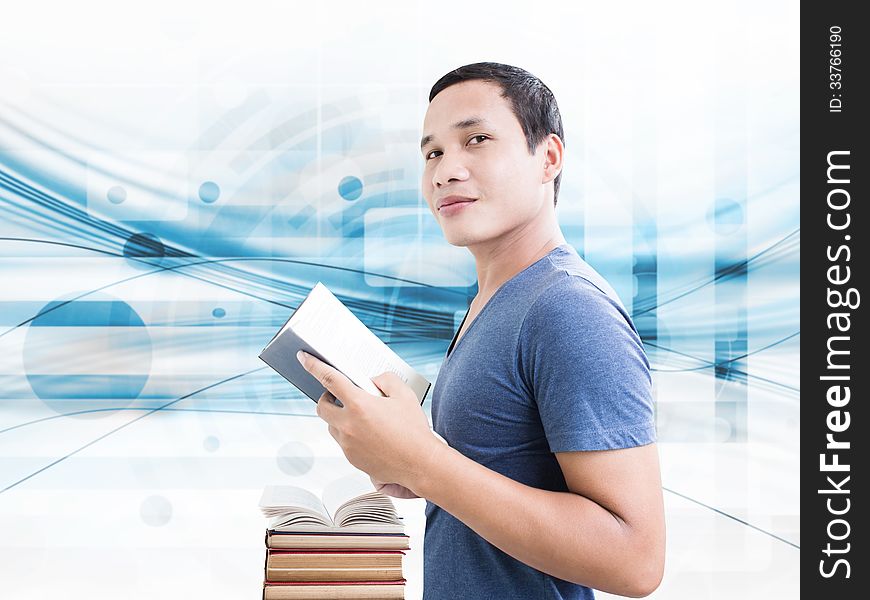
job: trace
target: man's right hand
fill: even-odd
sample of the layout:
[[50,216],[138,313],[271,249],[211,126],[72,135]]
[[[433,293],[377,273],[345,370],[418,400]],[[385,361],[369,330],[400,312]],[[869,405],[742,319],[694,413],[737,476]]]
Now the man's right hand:
[[377,491],[386,495],[402,499],[415,499],[420,497],[410,490],[398,484],[381,482],[370,476],[371,481]]
[[[370,476],[370,479],[377,491],[386,495],[402,499],[415,499],[420,497],[407,488],[398,484],[381,482]],[[447,444],[446,440],[434,430],[430,429],[431,433],[441,441],[442,443]]]

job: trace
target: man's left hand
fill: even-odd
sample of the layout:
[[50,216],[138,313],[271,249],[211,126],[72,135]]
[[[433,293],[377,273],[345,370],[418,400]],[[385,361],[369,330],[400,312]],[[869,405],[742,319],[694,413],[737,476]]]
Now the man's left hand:
[[[371,380],[386,397],[375,396],[361,389],[342,373],[314,356],[301,352],[298,356],[303,367],[320,382],[327,391],[318,399],[316,414],[327,422],[330,434],[339,444],[350,463],[379,481],[396,483],[412,490],[424,473],[424,462],[443,445],[433,434],[418,399],[412,389],[393,372],[384,372]],[[333,397],[339,400],[342,408],[333,403]]]

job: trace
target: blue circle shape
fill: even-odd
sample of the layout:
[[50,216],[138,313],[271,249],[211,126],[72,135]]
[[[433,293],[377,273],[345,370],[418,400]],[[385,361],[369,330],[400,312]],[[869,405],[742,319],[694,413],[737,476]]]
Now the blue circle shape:
[[279,469],[288,475],[297,476],[303,475],[311,470],[315,458],[312,449],[306,444],[302,442],[288,442],[279,449],[276,459]]
[[167,524],[171,519],[173,511],[172,504],[165,497],[158,495],[147,497],[140,505],[140,515],[143,522],[150,526],[159,527]]
[[83,412],[82,416],[104,417],[115,413],[115,409],[126,408],[138,397],[148,380],[151,362],[151,341],[143,320],[128,303],[113,298],[93,297],[87,300],[55,300],[45,305],[31,322],[24,341],[23,358],[25,375],[35,395],[50,408],[60,414]]
[[123,203],[126,199],[127,195],[125,188],[121,186],[116,185],[109,189],[107,193],[107,198],[110,203],[115,204],[119,204]]
[[226,315],[226,311],[222,308],[218,307],[218,308],[213,309],[212,314],[215,318],[222,318]]
[[220,197],[220,188],[214,181],[206,181],[200,185],[198,192],[199,197],[202,202],[209,204],[214,203]]
[[340,182],[338,186],[338,191],[341,197],[348,201],[352,201],[357,199],[361,196],[363,188],[363,183],[359,178],[352,176],[345,176]]

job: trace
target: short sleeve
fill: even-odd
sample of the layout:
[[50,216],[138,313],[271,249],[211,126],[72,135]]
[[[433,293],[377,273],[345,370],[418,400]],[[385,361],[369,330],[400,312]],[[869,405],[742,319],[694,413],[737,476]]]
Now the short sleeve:
[[602,450],[641,446],[655,441],[651,378],[648,360],[637,332],[620,304],[586,279],[566,273],[565,277],[544,290],[526,314],[519,334],[517,358],[521,378],[536,403],[551,452]]

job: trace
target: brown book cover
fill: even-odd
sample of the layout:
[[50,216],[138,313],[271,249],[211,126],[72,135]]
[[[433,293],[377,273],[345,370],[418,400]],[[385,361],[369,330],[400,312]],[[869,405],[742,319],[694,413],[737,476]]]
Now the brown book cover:
[[267,567],[276,568],[345,567],[372,568],[376,567],[389,568],[401,567],[404,551],[384,551],[360,549],[352,550],[273,550],[268,550]]
[[267,530],[265,540],[266,548],[277,549],[366,549],[389,550],[409,550],[409,536],[392,534],[370,534],[321,533],[311,532],[289,533]]
[[266,565],[266,580],[274,582],[333,581],[392,581],[402,579],[402,560],[404,553],[400,551],[375,551],[367,550],[345,551],[334,550],[320,551],[292,551],[268,550]]
[[294,568],[290,569],[272,568],[267,568],[267,580],[271,582],[307,582],[318,581],[341,582],[371,581],[388,582],[394,581],[402,578],[402,568],[355,568],[331,567],[329,568]]
[[403,600],[405,579],[391,582],[364,581],[358,582],[278,582],[265,581],[263,595],[263,600],[326,600],[330,599],[343,600]]

